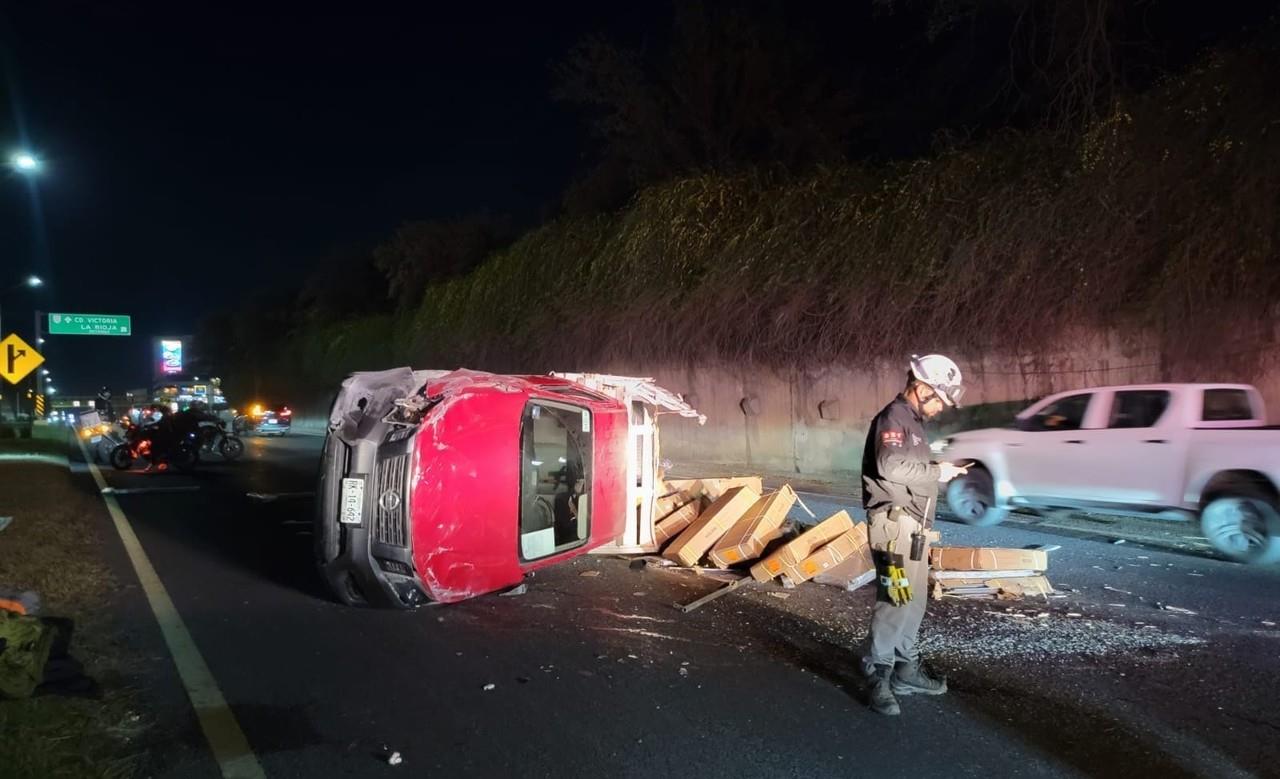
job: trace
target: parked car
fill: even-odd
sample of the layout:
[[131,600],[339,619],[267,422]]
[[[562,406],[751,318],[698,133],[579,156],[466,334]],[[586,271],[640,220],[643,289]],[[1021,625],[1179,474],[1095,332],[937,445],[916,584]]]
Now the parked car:
[[1219,552],[1241,562],[1268,563],[1280,561],[1280,429],[1267,426],[1263,399],[1253,386],[1233,384],[1157,384],[1103,387],[1063,392],[1044,399],[1021,412],[1011,428],[977,430],[953,435],[934,447],[947,461],[972,463],[968,474],[952,481],[946,490],[949,507],[959,519],[974,525],[997,525],[1015,506],[1041,511],[1073,509],[1132,515],[1199,519],[1204,535]]
[[527,573],[608,546],[631,550],[654,549],[652,530],[658,472],[655,414],[663,410],[704,420],[681,399],[644,379],[585,374],[499,375],[470,371],[416,371],[407,368],[353,375],[346,380],[332,407],[319,479],[315,538],[320,572],[338,599],[348,604],[411,607],[430,601],[453,602],[519,584]]

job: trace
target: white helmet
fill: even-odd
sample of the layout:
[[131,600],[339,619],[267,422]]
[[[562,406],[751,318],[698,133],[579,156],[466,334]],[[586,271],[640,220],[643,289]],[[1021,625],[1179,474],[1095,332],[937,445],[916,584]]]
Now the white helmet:
[[944,355],[933,354],[922,357],[913,354],[910,364],[910,372],[914,378],[934,389],[948,406],[958,407],[964,392],[961,373],[954,361]]

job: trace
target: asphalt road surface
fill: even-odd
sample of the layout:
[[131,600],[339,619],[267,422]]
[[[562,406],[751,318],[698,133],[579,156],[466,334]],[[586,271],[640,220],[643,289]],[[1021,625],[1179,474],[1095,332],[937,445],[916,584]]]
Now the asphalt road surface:
[[[745,587],[687,615],[672,608],[720,585],[685,573],[632,569],[626,560],[595,555],[536,574],[523,596],[486,596],[461,604],[402,612],[349,609],[329,600],[312,568],[310,523],[320,438],[249,439],[242,462],[209,464],[194,475],[102,471],[262,768],[268,777],[427,776],[615,777],[968,776],[1280,776],[1280,572],[1042,527],[1010,525],[985,530],[942,522],[947,544],[1018,546],[1055,544],[1048,573],[1060,596],[1021,602],[941,601],[930,604],[924,644],[933,668],[951,678],[948,696],[905,698],[901,718],[884,718],[868,711],[853,649],[864,634],[872,595],[807,584],[788,591],[775,584]],[[213,777],[220,773],[133,569],[113,531],[107,551],[126,590],[121,599],[131,647],[152,661],[141,683],[154,703],[158,776]],[[804,496],[818,515],[853,506],[839,496]],[[84,463],[73,463],[78,487],[99,491]]]

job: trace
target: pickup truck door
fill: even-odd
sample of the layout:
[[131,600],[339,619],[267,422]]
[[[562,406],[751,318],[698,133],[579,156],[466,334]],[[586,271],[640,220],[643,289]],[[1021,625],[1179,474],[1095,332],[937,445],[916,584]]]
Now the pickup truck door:
[[1082,392],[1063,396],[1036,409],[1033,414],[1019,420],[1018,430],[1005,441],[1008,479],[1016,495],[1038,498],[1076,498],[1081,490],[1076,476],[1090,449],[1088,442],[1089,436],[1099,431],[1088,429],[1097,419],[1098,394],[1090,392]]
[[1106,398],[1105,428],[1090,431],[1083,448],[1088,455],[1081,460],[1079,476],[1081,499],[1091,502],[1149,507],[1172,507],[1180,505],[1185,475],[1186,450],[1188,439],[1183,421],[1174,408],[1177,399],[1170,390],[1157,388],[1117,390]]

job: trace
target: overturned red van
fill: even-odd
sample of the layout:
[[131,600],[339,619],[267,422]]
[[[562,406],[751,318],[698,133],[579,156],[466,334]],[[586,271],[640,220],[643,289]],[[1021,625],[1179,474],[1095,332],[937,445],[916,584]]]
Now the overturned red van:
[[675,413],[705,421],[692,408],[648,379],[590,374],[502,375],[466,370],[430,371],[403,369],[352,374],[343,384],[330,412],[317,493],[316,550],[321,574],[336,597],[346,604],[411,608],[431,601],[449,603],[518,585],[527,573],[608,546],[625,552],[651,549],[658,466],[656,414]]

